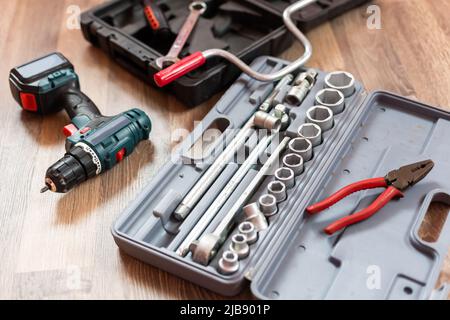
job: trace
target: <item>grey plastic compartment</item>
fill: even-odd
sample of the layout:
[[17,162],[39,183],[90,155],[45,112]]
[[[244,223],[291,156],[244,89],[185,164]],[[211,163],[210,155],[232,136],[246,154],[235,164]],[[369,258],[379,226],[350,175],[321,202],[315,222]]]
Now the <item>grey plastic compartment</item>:
[[[230,163],[181,225],[170,216],[173,210],[201,176],[226,144],[230,142],[235,132],[221,128],[222,134],[212,145],[203,159],[190,159],[186,152],[218,118],[229,129],[240,128],[254,112],[273,88],[273,84],[262,84],[242,75],[194,130],[174,152],[171,159],[121,215],[112,228],[114,238],[119,247],[132,256],[224,295],[236,295],[250,279],[251,291],[259,298],[316,299],[367,298],[443,298],[447,288],[433,291],[450,239],[450,219],[447,220],[437,244],[426,243],[418,237],[417,231],[430,202],[437,200],[449,203],[450,175],[450,148],[439,145],[439,137],[450,135],[450,114],[413,101],[384,92],[376,92],[368,97],[360,84],[356,83],[356,92],[346,100],[345,111],[335,117],[334,128],[324,133],[324,142],[314,149],[314,158],[305,164],[305,172],[297,178],[295,187],[288,191],[288,199],[279,204],[279,213],[270,219],[270,228],[260,233],[259,241],[251,247],[250,256],[241,261],[239,271],[229,277],[215,271],[222,249],[208,267],[194,263],[189,256],[182,258],[173,252],[239,167],[237,163]],[[385,173],[402,165],[431,157],[437,165],[425,180],[406,192],[406,198],[391,203],[371,219],[347,229],[336,236],[326,236],[321,230],[327,223],[368,204],[374,197],[376,190],[352,195],[330,209],[312,218],[305,218],[304,211],[307,205],[351,182]],[[298,126],[305,122],[305,111],[314,104],[315,94],[324,87],[325,72],[320,72],[317,82],[300,107],[290,106],[292,121],[285,135],[296,137]],[[226,213],[257,171],[251,170],[206,230],[212,230]],[[277,71],[287,62],[274,58],[262,57],[253,62],[253,68],[265,72]],[[370,291],[366,284],[373,269],[381,271],[380,289]],[[272,177],[268,176],[251,200],[256,200],[265,190]],[[227,248],[230,244],[228,239],[222,247]]]
[[[450,243],[450,218],[445,224],[436,243],[428,243],[419,238],[418,231],[429,206],[433,200],[450,204],[450,148],[442,142],[442,138],[450,134],[450,114],[386,92],[376,92],[369,97],[362,114],[362,121],[345,140],[336,141],[336,151],[330,158],[330,165],[324,168],[314,185],[309,185],[313,194],[295,197],[288,209],[292,216],[283,223],[284,232],[277,240],[265,263],[260,266],[261,272],[252,282],[252,291],[258,298],[303,299],[427,299],[431,297]],[[432,157],[436,165],[426,179],[407,191],[403,199],[392,202],[370,219],[347,229],[331,237],[321,231],[325,226],[339,218],[367,206],[379,194],[379,190],[357,193],[348,197],[321,214],[303,220],[303,212],[307,205],[328,195],[350,183],[370,177],[383,176],[389,171],[400,166]],[[374,282],[379,274],[379,283]]]

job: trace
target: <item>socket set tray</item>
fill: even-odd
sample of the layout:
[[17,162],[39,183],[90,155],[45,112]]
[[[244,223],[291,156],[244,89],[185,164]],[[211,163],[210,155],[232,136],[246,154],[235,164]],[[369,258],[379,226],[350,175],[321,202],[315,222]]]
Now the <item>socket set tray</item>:
[[[418,232],[430,204],[437,201],[450,204],[450,149],[442,146],[442,137],[450,136],[450,113],[386,92],[366,93],[360,82],[354,81],[354,91],[345,93],[345,107],[331,114],[331,125],[326,124],[328,108],[315,106],[321,94],[324,106],[334,99],[332,95],[323,97],[324,80],[332,74],[316,70],[318,74],[314,85],[298,107],[289,103],[282,97],[293,88],[284,85],[273,98],[275,104],[283,102],[290,119],[288,126],[269,145],[267,136],[256,138],[252,133],[240,148],[250,157],[264,140],[262,149],[267,159],[248,168],[229,197],[220,202],[219,197],[230,183],[236,182],[237,173],[245,164],[235,158],[225,164],[224,168],[182,222],[175,218],[173,212],[222,153],[224,146],[229,147],[237,134],[235,129],[244,127],[277,85],[272,83],[260,83],[243,74],[229,89],[195,129],[176,149],[167,163],[120,216],[111,229],[117,245],[129,255],[211,290],[227,296],[237,295],[249,283],[253,294],[259,299],[444,299],[448,293],[448,285],[434,289],[450,243],[450,218],[446,221],[436,242],[427,242],[420,237]],[[322,232],[325,226],[345,214],[367,206],[377,196],[372,190],[353,194],[320,215],[307,216],[305,208],[351,182],[381,174],[409,163],[432,158],[436,165],[427,178],[405,193],[404,199],[391,202],[373,217],[330,236]],[[273,199],[280,203],[271,207],[274,192],[267,196],[268,185],[290,178],[291,169],[278,168],[290,164],[285,150],[268,172],[277,174],[277,181],[271,173],[265,176],[241,207],[241,199],[266,165],[286,144],[291,151],[302,147],[307,139],[299,138],[299,129],[309,121],[308,129],[322,130],[322,140],[314,143],[313,154],[304,155],[303,169],[294,179],[293,186],[287,179],[284,184],[287,195],[286,199]],[[202,233],[202,237],[216,233],[231,212],[236,212],[223,237],[206,258],[200,252],[202,241],[197,241],[192,252],[180,254],[178,250],[206,212],[213,209],[217,212]],[[259,228],[258,224],[256,241],[251,242],[246,252],[240,251],[244,246],[230,248],[240,241],[241,234],[249,230],[247,210],[257,203],[263,208],[269,226]],[[260,72],[271,73],[282,68],[288,62],[270,57],[260,57],[251,66]],[[192,154],[193,147],[210,128],[215,128],[216,139],[197,156]],[[246,233],[244,238],[248,240],[253,233]]]

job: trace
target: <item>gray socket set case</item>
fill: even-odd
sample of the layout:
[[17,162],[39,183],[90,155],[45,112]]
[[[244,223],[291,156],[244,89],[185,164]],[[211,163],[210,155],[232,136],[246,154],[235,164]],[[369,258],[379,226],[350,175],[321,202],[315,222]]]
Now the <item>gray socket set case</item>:
[[[314,148],[314,157],[304,164],[304,172],[295,178],[295,187],[289,190],[286,200],[278,204],[278,213],[269,219],[269,228],[260,232],[258,241],[250,247],[250,255],[240,262],[239,270],[231,275],[223,275],[217,271],[217,265],[224,249],[229,248],[230,236],[207,267],[192,261],[191,255],[180,257],[173,251],[237,170],[238,164],[229,163],[183,223],[178,223],[170,217],[174,209],[206,170],[212,159],[206,159],[201,164],[181,162],[186,150],[202,136],[204,129],[213,125],[229,129],[241,128],[275,87],[273,83],[260,83],[243,74],[178,148],[172,157],[140,194],[124,211],[113,226],[112,232],[118,246],[129,255],[211,290],[227,296],[237,295],[249,282],[253,294],[259,299],[446,299],[448,292],[448,285],[434,289],[450,243],[450,218],[445,222],[438,240],[432,244],[419,238],[418,231],[429,206],[434,200],[450,204],[450,149],[441,141],[450,135],[450,113],[389,93],[381,91],[367,94],[361,84],[356,83],[356,92],[345,100],[345,110],[334,117],[334,128],[323,133],[323,143]],[[379,189],[355,193],[319,215],[306,216],[305,208],[346,185],[362,179],[380,176],[401,166],[425,159],[434,159],[435,167],[425,179],[407,191],[403,199],[391,202],[373,217],[329,237],[321,230],[331,222],[345,215],[367,206],[379,193]],[[317,81],[301,105],[290,109],[291,123],[284,134],[296,138],[298,126],[305,122],[305,111],[314,104],[315,94],[324,87],[325,72],[319,71]],[[258,169],[252,168],[206,230],[210,232],[220,221],[256,174]],[[260,72],[272,73],[288,63],[272,57],[261,57],[252,64]],[[248,202],[252,202],[266,192],[266,186],[274,177],[268,176]],[[373,275],[378,276],[376,288],[368,285]],[[222,135],[221,139],[230,142],[233,136]],[[209,157],[215,157],[213,146]]]

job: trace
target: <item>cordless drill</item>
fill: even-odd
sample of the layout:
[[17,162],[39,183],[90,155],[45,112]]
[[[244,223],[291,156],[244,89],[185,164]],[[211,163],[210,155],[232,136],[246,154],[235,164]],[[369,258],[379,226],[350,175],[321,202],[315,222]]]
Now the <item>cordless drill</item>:
[[126,156],[130,155],[136,146],[141,140],[148,139],[151,128],[151,122],[148,116],[142,111],[138,109],[132,109],[115,116],[103,116],[95,105],[80,89],[79,80],[72,64],[61,53],[53,53],[12,69],[9,78],[11,91],[14,98],[24,110],[38,114],[44,115],[59,111],[64,108],[72,121],[64,127],[63,132],[66,136],[66,155],[46,170],[45,185],[41,190],[41,194],[49,190],[60,193],[64,193],[81,183],[111,168],[120,162]]

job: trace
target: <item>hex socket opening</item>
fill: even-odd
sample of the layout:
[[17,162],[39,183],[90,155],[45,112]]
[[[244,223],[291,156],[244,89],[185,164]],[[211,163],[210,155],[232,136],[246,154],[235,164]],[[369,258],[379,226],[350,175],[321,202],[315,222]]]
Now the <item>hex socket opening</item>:
[[290,142],[289,147],[293,152],[297,152],[299,153],[307,151],[312,148],[311,142],[307,139],[303,138],[295,138]]
[[223,259],[228,262],[233,263],[239,260],[237,254],[231,251],[226,251],[223,256]]
[[311,120],[319,122],[324,122],[330,120],[333,116],[333,115],[330,109],[325,107],[320,106],[316,106],[311,108],[306,112],[308,116]]
[[240,234],[237,234],[233,236],[233,241],[236,243],[242,243],[240,244],[246,243],[246,239],[244,235]]
[[294,174],[297,176],[301,174],[303,172],[304,168],[303,163],[304,165],[304,161],[302,156],[298,154],[294,153],[291,153],[284,156],[282,161],[284,166],[293,170]]
[[343,103],[344,103],[344,95],[339,91],[335,89],[323,89],[316,95],[316,99],[317,103],[328,106],[337,106]]
[[260,197],[258,201],[261,209],[263,213],[266,217],[269,217],[277,213],[278,210],[277,205],[277,200],[275,196],[271,194],[265,194]]
[[299,135],[304,138],[311,139],[315,138],[320,137],[321,133],[321,128],[318,126],[312,123],[306,123],[304,124],[303,124],[299,127],[298,132]]
[[276,204],[276,199],[271,195],[263,195],[262,197],[261,195],[260,202],[261,204],[269,206],[272,206]]
[[344,88],[354,85],[354,76],[350,74],[351,73],[338,71],[339,72],[333,72],[329,74],[326,78],[326,80],[327,84],[337,89]]
[[252,225],[250,222],[243,222],[239,227],[239,231],[243,232],[247,231],[247,232],[252,230],[253,229],[254,229],[253,223]]
[[294,171],[291,168],[283,167],[276,170],[275,174],[275,178],[285,184],[285,185],[287,189],[291,189],[295,184],[295,175]]
[[[256,242],[258,238],[258,231],[265,230],[268,226],[267,221],[265,217],[262,212],[262,215],[263,221],[259,221],[258,225],[254,225],[253,223],[249,221],[245,221],[241,223],[238,227],[238,232],[246,237],[246,241],[248,244],[252,244]],[[258,226],[259,229],[257,229],[257,226]]]
[[276,181],[272,181],[268,186],[268,190],[274,193],[279,193],[284,192],[285,188],[285,186],[282,182]]
[[287,168],[281,168],[277,170],[275,174],[277,178],[282,179],[280,180],[291,179],[294,177],[293,171],[291,169]]
[[308,93],[309,92],[309,88],[304,87],[300,86],[293,86],[288,92],[285,98],[285,101],[289,104],[293,106],[299,106],[303,100],[304,100]]
[[285,101],[289,104],[294,106],[298,106],[300,103],[299,97],[298,99],[295,95],[287,95],[285,99]]
[[291,166],[298,166],[302,164],[303,162],[303,160],[301,156],[296,154],[289,154],[285,156],[284,159],[283,163],[286,165]]
[[287,196],[286,190],[286,186],[283,182],[275,180],[275,181],[270,182],[267,187],[269,194],[273,195],[276,199],[277,202],[281,202],[285,200]]

